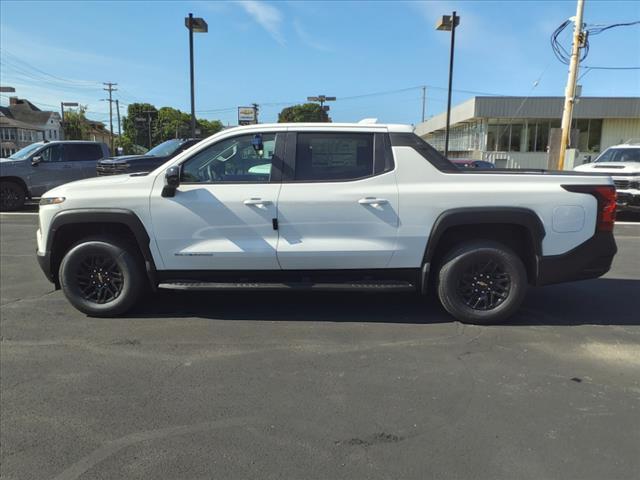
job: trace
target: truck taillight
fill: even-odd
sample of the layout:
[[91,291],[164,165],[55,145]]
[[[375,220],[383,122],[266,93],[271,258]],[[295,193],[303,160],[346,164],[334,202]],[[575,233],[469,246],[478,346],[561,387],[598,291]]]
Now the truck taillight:
[[563,185],[564,189],[572,192],[590,194],[596,198],[597,202],[598,213],[596,227],[596,231],[602,231],[609,232],[613,231],[616,215],[616,190],[614,185]]

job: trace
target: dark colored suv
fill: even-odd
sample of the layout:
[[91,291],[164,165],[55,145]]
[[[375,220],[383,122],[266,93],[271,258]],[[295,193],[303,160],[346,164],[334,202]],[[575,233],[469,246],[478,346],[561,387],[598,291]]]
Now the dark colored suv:
[[99,162],[96,168],[98,175],[111,175],[132,173],[139,172],[147,172],[153,170],[183,151],[199,142],[201,139],[170,139],[158,145],[143,155],[132,155],[108,158]]
[[111,156],[108,146],[103,143],[86,141],[45,141],[31,144],[16,152],[8,158],[0,159],[0,210],[4,211],[20,209],[27,198],[39,197],[45,192],[62,184],[95,176],[96,165],[99,160]]

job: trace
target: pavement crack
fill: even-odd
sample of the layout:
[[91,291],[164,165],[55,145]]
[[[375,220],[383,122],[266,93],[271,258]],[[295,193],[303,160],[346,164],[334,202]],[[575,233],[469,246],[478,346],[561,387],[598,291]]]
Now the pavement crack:
[[0,303],[0,307],[2,307],[25,301],[29,301],[36,300],[43,298],[54,293],[58,290],[53,290],[45,293],[34,297],[27,297],[14,299],[3,303]]

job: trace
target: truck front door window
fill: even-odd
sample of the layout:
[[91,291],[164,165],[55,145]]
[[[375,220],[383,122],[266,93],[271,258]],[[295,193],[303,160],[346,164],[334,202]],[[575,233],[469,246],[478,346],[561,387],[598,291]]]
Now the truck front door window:
[[264,148],[261,156],[253,147],[252,142],[253,135],[244,135],[223,140],[206,148],[192,157],[182,165],[181,183],[236,183],[240,182],[257,183],[266,183],[270,181],[272,161],[276,146],[276,134],[272,133],[262,134]]

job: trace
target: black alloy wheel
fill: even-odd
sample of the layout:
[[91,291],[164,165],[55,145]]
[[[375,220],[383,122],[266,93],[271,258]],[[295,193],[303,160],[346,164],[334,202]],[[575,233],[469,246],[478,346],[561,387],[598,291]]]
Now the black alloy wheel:
[[527,272],[522,259],[510,248],[503,244],[492,240],[475,240],[458,245],[442,259],[437,276],[437,288],[438,296],[443,306],[454,318],[464,323],[485,324],[497,323],[511,317],[518,309],[525,297],[528,284]]
[[485,261],[471,263],[462,274],[458,284],[457,292],[465,304],[469,307],[475,310],[491,310],[503,303],[509,294],[511,286],[511,280],[509,274],[505,271],[505,267],[492,258]]
[[65,295],[72,305],[82,312],[92,316],[107,317],[117,316],[131,309],[143,293],[147,291],[149,284],[144,271],[144,264],[136,245],[122,238],[105,234],[82,239],[65,253],[59,268],[59,281]]
[[80,264],[76,273],[76,282],[85,300],[100,304],[104,304],[113,301],[121,294],[124,283],[123,275],[114,258],[104,254],[93,254],[87,256]]

